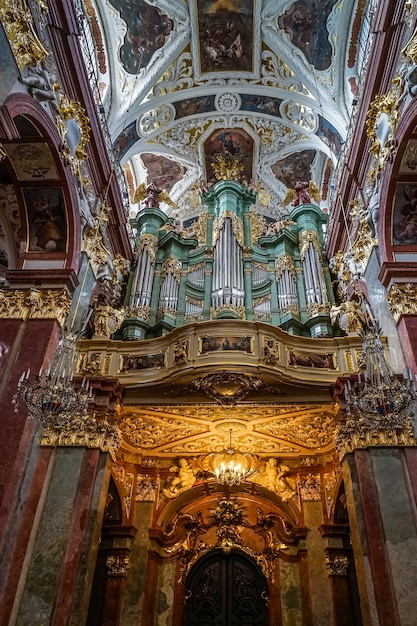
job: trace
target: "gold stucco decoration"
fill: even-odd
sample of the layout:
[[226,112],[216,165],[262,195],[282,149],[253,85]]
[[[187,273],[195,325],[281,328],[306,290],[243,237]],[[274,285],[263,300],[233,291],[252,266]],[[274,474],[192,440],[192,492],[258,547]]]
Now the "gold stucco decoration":
[[278,464],[276,458],[268,458],[257,473],[248,480],[264,487],[277,494],[283,501],[287,501],[293,498],[297,493],[297,482],[295,478],[290,476],[288,473],[290,469],[288,465]]
[[34,31],[32,14],[25,0],[14,0],[11,3],[6,0],[0,0],[0,19],[2,23],[18,66],[21,72],[27,65],[36,66],[49,55],[45,49]]
[[161,284],[163,283],[168,273],[171,273],[175,281],[178,283],[180,282],[182,264],[178,259],[171,257],[164,261],[161,271]]
[[0,318],[39,319],[57,319],[61,326],[64,324],[71,302],[70,298],[66,290],[50,290],[44,291],[36,289],[28,289],[26,290],[0,290]]
[[259,239],[265,231],[265,220],[264,216],[254,212],[249,212],[250,224],[250,240],[252,245],[257,244]]
[[276,281],[279,281],[283,274],[286,269],[288,270],[291,276],[294,281],[296,280],[296,274],[295,265],[293,260],[290,255],[286,254],[282,254],[275,262],[275,273]]
[[[200,511],[193,515],[188,513],[177,517],[172,529],[165,537],[176,539],[175,543],[165,548],[165,552],[176,557],[180,563],[180,572],[179,583],[184,582],[188,573],[195,562],[202,556],[212,550],[220,548],[223,552],[228,553],[233,549],[243,552],[251,557],[259,566],[266,577],[273,583],[275,579],[275,568],[283,551],[289,547],[288,543],[295,543],[294,528],[283,518],[278,518],[272,513],[265,513],[261,508],[257,508],[257,517],[254,523],[250,522],[242,504],[232,500],[221,500],[211,512],[207,521]],[[259,539],[263,545],[262,551],[256,552],[247,545],[248,532],[259,546]],[[205,540],[208,529],[216,528],[215,537],[216,543],[207,544]],[[243,528],[245,533],[245,541],[242,535]]]
[[229,210],[224,210],[218,218],[214,221],[213,226],[212,245],[215,246],[220,234],[221,229],[223,228],[224,222],[227,218],[231,219],[232,223],[233,232],[236,238],[238,244],[243,248],[244,242],[244,228],[242,220],[234,213]]
[[300,233],[299,237],[300,253],[300,258],[302,262],[310,245],[315,248],[319,256],[320,260],[322,260],[322,253],[320,241],[319,236],[317,232],[313,230],[305,230]]
[[110,338],[110,336],[118,330],[122,324],[125,318],[125,309],[116,309],[108,305],[100,305],[95,307],[94,318],[94,331],[95,335]]
[[68,446],[92,448],[97,448],[109,454],[114,459],[121,442],[119,429],[114,425],[106,421],[97,419],[90,417],[84,418],[72,415],[62,413],[51,418],[43,432],[41,442],[41,446],[63,447]]
[[394,135],[399,121],[398,101],[401,95],[401,78],[397,77],[393,80],[391,90],[386,94],[377,95],[370,105],[366,118],[367,135],[371,141],[371,146],[370,151],[374,156],[374,166],[367,176],[374,182],[379,172],[383,170],[395,151]]
[[146,249],[153,264],[155,263],[158,246],[158,238],[154,235],[148,233],[143,235],[139,239],[137,247],[137,255],[139,256],[144,249]]
[[84,108],[77,102],[70,99],[64,94],[60,92],[60,86],[55,83],[54,90],[56,93],[56,101],[58,112],[56,119],[56,126],[61,137],[62,141],[62,155],[65,161],[69,163],[73,172],[81,181],[84,186],[87,182],[83,177],[81,171],[81,167],[84,160],[88,158],[85,148],[89,140],[90,130],[89,119]]
[[211,163],[215,174],[216,180],[234,180],[240,182],[244,167],[239,157],[220,154],[216,154],[215,157],[216,162]]
[[393,283],[390,288],[386,296],[392,316],[397,324],[401,316],[405,314],[416,315],[417,313],[417,285],[411,283],[401,284]]

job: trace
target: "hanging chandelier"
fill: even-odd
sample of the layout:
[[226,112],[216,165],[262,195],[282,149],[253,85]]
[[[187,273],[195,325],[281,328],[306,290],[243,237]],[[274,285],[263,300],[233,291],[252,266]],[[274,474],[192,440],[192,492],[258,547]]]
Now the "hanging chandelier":
[[363,338],[362,349],[359,360],[365,363],[364,374],[358,374],[356,381],[348,380],[344,388],[346,407],[347,420],[358,420],[364,427],[372,429],[401,428],[413,413],[412,406],[417,396],[410,374],[405,373],[401,380],[393,372],[386,360],[382,343],[380,337],[380,331],[374,328],[364,330],[362,334]]
[[84,377],[80,389],[75,389],[73,385],[73,372],[76,355],[76,336],[68,332],[60,338],[55,354],[49,367],[44,371],[42,366],[34,382],[30,381],[30,368],[22,374],[19,380],[16,393],[12,400],[17,413],[19,409],[19,403],[22,399],[28,408],[28,417],[38,421],[44,426],[48,425],[52,420],[61,415],[86,418],[88,411],[88,402],[92,395],[92,389]]
[[214,474],[218,483],[230,487],[239,485],[254,473],[253,460],[251,455],[239,452],[234,449],[232,445],[232,428],[229,432],[230,439],[228,448],[222,453],[214,455],[212,463]]

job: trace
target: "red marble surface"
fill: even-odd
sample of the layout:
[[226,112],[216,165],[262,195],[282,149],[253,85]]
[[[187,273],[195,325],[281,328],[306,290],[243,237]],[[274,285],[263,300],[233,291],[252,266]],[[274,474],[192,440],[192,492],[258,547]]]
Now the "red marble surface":
[[377,489],[370,456],[368,450],[357,450],[354,454],[361,501],[360,504],[365,527],[367,549],[373,581],[373,586],[379,620],[379,626],[399,626],[400,624],[395,597],[390,564],[385,544],[385,540],[379,505]]

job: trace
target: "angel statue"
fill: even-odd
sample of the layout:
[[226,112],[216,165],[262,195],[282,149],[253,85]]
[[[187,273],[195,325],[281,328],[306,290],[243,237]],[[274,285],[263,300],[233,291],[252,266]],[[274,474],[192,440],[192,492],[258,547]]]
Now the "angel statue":
[[143,181],[138,187],[135,192],[133,200],[134,204],[143,200],[145,208],[159,208],[161,202],[165,202],[169,206],[175,208],[176,206],[166,191],[160,189],[153,181],[147,186]]
[[353,300],[348,300],[338,305],[332,305],[330,312],[330,316],[332,324],[338,323],[339,327],[346,333],[360,333],[366,324],[366,319],[360,303]]
[[291,203],[291,205],[295,207],[305,203],[311,203],[313,198],[318,205],[321,198],[318,186],[312,181],[308,182],[297,182],[294,189],[288,189],[287,193],[280,206],[284,207]]

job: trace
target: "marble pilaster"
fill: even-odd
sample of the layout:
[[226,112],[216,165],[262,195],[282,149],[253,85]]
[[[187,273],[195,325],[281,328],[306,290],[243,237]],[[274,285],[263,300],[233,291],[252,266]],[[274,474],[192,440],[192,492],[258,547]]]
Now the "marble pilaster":
[[26,560],[21,575],[12,615],[12,623],[18,626],[28,626],[35,623],[39,626],[79,626],[85,622],[94,568],[98,542],[110,472],[110,457],[96,449],[91,450],[80,447],[58,448],[53,449],[50,459],[50,478],[44,498],[40,500],[39,523],[33,526],[30,548],[26,554]]
[[414,626],[417,605],[414,590],[417,585],[417,573],[414,565],[417,559],[417,532],[415,524],[415,494],[412,489],[417,464],[416,460],[417,448],[387,447],[389,446],[355,451],[345,456],[344,465],[345,483],[349,509],[357,514],[351,515],[352,541],[360,584],[363,621],[366,626]]

